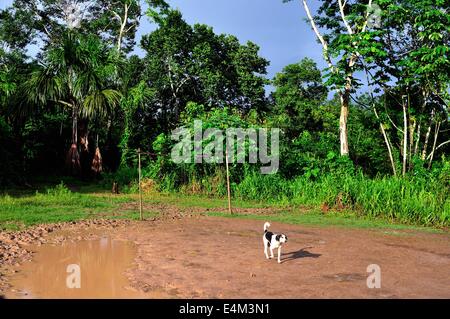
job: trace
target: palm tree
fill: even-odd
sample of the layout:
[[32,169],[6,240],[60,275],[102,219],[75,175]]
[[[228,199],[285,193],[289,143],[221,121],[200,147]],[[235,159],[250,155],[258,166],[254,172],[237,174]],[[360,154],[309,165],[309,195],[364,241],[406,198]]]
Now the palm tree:
[[78,137],[79,119],[85,120],[85,128],[89,119],[98,118],[105,119],[119,103],[122,95],[116,90],[111,87],[115,80],[116,68],[113,51],[107,48],[96,36],[82,36],[70,31],[59,41],[48,47],[40,64],[32,73],[29,80],[24,84],[25,94],[29,103],[45,106],[49,103],[55,103],[71,110],[72,116],[72,141],[66,163],[72,174],[80,171],[79,141],[86,152],[88,143],[87,129],[84,130],[84,136]]

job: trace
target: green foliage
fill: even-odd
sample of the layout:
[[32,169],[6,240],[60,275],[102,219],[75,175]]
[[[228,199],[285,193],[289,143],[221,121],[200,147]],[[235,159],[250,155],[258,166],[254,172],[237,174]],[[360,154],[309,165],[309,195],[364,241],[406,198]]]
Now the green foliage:
[[45,105],[50,101],[64,106],[78,109],[80,114],[91,118],[95,116],[102,117],[111,112],[111,108],[117,106],[121,96],[116,90],[107,87],[108,81],[114,76],[116,59],[101,42],[98,38],[91,36],[83,37],[68,31],[60,42],[55,43],[45,52],[44,61],[44,66],[36,68],[23,88],[23,93],[28,99],[28,103],[39,105]]
[[106,188],[112,188],[113,182],[117,182],[122,189],[122,191],[130,187],[132,183],[136,181],[138,177],[138,173],[136,168],[131,167],[121,166],[117,171],[103,174],[103,178],[101,184]]
[[[124,129],[121,140],[119,145],[122,151],[121,164],[123,166],[131,165],[135,159],[133,150],[131,149],[133,145],[140,144],[135,141],[137,137],[140,127],[139,122],[134,119],[138,113],[138,110],[142,110],[148,102],[152,100],[155,93],[154,91],[147,87],[144,81],[140,81],[136,86],[126,90],[125,94],[123,97],[120,105],[123,113],[124,121]],[[130,76],[129,69],[125,77]],[[132,78],[126,78],[126,80],[132,82]]]
[[6,121],[4,117],[0,115],[0,145],[2,145],[3,149],[0,153],[0,163],[2,163],[2,167],[0,170],[0,187],[8,184],[14,180],[17,179],[19,174],[17,164],[14,158],[14,155],[11,151],[10,143],[9,140],[12,136],[11,127]]
[[0,230],[13,228],[16,229],[24,226],[28,226],[45,223],[67,222],[98,217],[106,217],[111,215],[104,215],[119,207],[122,202],[130,200],[127,198],[119,198],[103,197],[96,194],[84,194],[71,191],[62,183],[54,187],[47,189],[44,193],[38,192],[31,195],[12,196],[7,194],[0,195]]
[[[154,180],[159,191],[224,197],[226,193],[225,163],[175,164],[170,157],[175,142],[170,138],[173,128],[186,127],[192,134],[194,120],[202,120],[203,131],[209,128],[281,128],[280,169],[277,175],[260,175],[260,165],[231,163],[230,168],[232,191],[235,198],[290,205],[326,206],[336,210],[351,210],[361,215],[405,222],[448,226],[450,177],[448,133],[450,17],[447,0],[379,0],[381,27],[365,25],[369,2],[361,0],[343,1],[344,20],[337,1],[320,1],[314,18],[329,46],[324,55],[333,66],[321,72],[313,60],[307,58],[283,68],[270,83],[266,78],[269,62],[260,56],[259,47],[253,42],[242,43],[233,35],[216,34],[211,26],[199,24],[191,25],[164,0],[147,0],[147,15],[157,28],[139,40],[145,56],[128,55],[136,46],[134,35],[143,11],[138,0],[76,1],[87,9],[79,26],[70,26],[58,0],[14,0],[12,7],[0,11],[0,182],[2,189],[11,183],[27,184],[37,172],[60,174],[68,145],[75,144],[89,172],[94,150],[100,146],[104,167],[101,183],[108,190],[114,182],[118,182],[122,192],[137,192],[137,148],[153,154],[142,156],[143,177]],[[13,221],[14,209],[11,205],[21,206],[20,219],[32,223],[47,220],[58,220],[57,211],[61,206],[68,219],[86,217],[90,206],[98,208],[91,198],[70,191],[62,184],[44,193],[23,199],[8,197],[0,198],[0,208],[7,212],[0,220]],[[351,108],[348,120],[349,157],[339,157],[339,107],[345,104]],[[402,178],[390,177],[392,170],[388,147],[392,154],[393,167],[400,173],[403,151],[405,114],[407,130],[407,174]],[[41,43],[35,56],[28,56],[27,46]],[[368,94],[359,94],[355,91],[367,80],[369,87]],[[274,91],[268,98],[264,87],[273,83]],[[328,92],[335,89],[339,94],[328,100]],[[39,206],[37,212],[25,204]],[[197,155],[193,148],[190,153],[192,160]],[[249,143],[245,141],[247,156]]]
[[246,177],[241,184],[237,185],[233,190],[238,198],[246,200],[255,200],[267,202],[268,198],[271,202],[301,205],[308,205],[317,206],[325,204],[331,209],[344,209],[358,212],[358,214],[374,218],[381,218],[393,221],[426,225],[445,226],[450,225],[450,188],[443,188],[439,179],[417,178],[400,179],[388,177],[370,179],[360,174],[343,173],[322,175],[314,181],[306,176],[302,176],[290,181],[284,180],[277,176],[251,175]]
[[54,197],[58,197],[62,199],[65,197],[69,197],[71,196],[71,192],[63,182],[52,188],[48,188],[47,191],[47,195],[50,196]]
[[206,108],[230,106],[243,110],[264,108],[265,94],[264,86],[267,82],[264,76],[268,62],[259,56],[259,47],[252,42],[242,45],[236,37],[227,35],[216,35],[211,27],[199,24],[191,26],[184,21],[181,12],[174,10],[163,10],[161,14],[153,13],[152,17],[157,16],[158,29],[142,38],[141,45],[146,52],[144,60],[144,80],[157,92],[154,103],[162,107],[161,121],[173,122],[178,120],[187,103],[191,101],[205,105]]
[[[224,185],[225,181],[224,176],[225,164],[212,164],[204,163],[201,165],[195,164],[194,160],[197,156],[193,147],[191,150],[191,163],[187,164],[175,164],[171,159],[171,151],[173,147],[177,142],[172,140],[167,134],[161,134],[153,141],[153,149],[158,155],[156,160],[149,165],[148,170],[148,177],[158,180],[162,180],[162,189],[169,190],[169,186],[179,190],[184,184],[188,189],[191,185],[194,193],[205,191],[212,194],[216,192],[224,195],[225,187]],[[181,123],[190,133],[193,139],[194,133],[194,121],[198,120],[202,122],[202,133],[211,128],[222,130],[229,128],[246,128],[251,126],[238,111],[228,108],[213,108],[207,113],[204,106],[192,102],[187,105],[185,112],[180,115]],[[234,163],[230,166],[234,169],[232,173],[234,180],[238,181],[240,177],[251,167],[247,164],[242,164]],[[212,137],[203,141],[203,148],[215,139]],[[246,157],[248,154],[248,141],[245,142]],[[225,148],[224,139],[219,141]],[[256,165],[250,169],[258,169]]]
[[[80,20],[77,26],[71,26],[69,18],[65,11],[64,2],[51,0],[14,0],[11,7],[0,11],[0,38],[16,47],[23,48],[30,43],[42,42],[46,45],[52,43],[55,39],[62,38],[68,30],[74,30],[85,35],[93,35],[103,38],[104,42],[115,45],[121,37],[121,49],[129,53],[135,45],[134,39],[141,14],[141,6],[138,0],[120,0],[116,1],[100,0],[78,0],[74,2],[78,8],[74,13],[79,15]],[[120,32],[123,23],[126,19],[124,30]],[[127,15],[125,20],[125,11],[126,9]]]
[[306,58],[296,64],[292,64],[285,67],[282,72],[277,74],[274,79],[273,83],[276,89],[273,93],[275,105],[274,115],[272,118],[273,125],[283,129],[288,139],[293,139],[300,133],[304,131],[320,131],[326,120],[324,116],[324,109],[321,110],[321,104],[325,101],[328,90],[323,86],[321,73],[314,62],[310,59]]

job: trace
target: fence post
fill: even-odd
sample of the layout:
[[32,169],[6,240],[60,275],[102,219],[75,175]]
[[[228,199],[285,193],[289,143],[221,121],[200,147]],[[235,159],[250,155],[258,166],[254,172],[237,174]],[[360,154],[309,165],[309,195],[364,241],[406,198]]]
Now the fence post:
[[227,182],[227,187],[228,201],[228,205],[229,213],[232,214],[233,214],[231,204],[231,192],[230,187],[229,170],[228,153],[228,148],[226,148],[225,155],[226,168]]
[[142,197],[141,178],[141,150],[139,147],[138,152],[138,162],[139,188],[139,203],[140,219],[142,222],[143,218],[143,208]]

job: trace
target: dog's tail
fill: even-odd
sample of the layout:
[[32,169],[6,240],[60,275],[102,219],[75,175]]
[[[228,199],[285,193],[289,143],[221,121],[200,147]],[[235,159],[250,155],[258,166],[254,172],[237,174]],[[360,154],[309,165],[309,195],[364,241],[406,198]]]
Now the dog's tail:
[[265,222],[264,227],[264,232],[266,233],[268,228],[270,227],[270,223],[269,222]]

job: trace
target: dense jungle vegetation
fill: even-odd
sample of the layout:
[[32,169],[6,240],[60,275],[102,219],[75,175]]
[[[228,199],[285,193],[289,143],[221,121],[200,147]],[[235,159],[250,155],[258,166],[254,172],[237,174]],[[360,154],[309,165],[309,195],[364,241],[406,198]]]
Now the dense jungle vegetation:
[[[450,127],[449,123],[450,53],[450,3],[446,0],[379,0],[375,24],[370,0],[320,0],[320,9],[314,12],[302,1],[310,21],[299,21],[298,28],[307,28],[314,32],[328,68],[321,70],[311,58],[305,58],[284,67],[273,79],[267,76],[268,61],[260,55],[258,45],[251,42],[243,43],[234,35],[218,34],[208,25],[186,23],[181,12],[172,8],[162,0],[147,0],[145,6],[138,0],[97,1],[15,0],[13,6],[0,12],[0,188],[5,192],[15,187],[29,187],[37,176],[70,176],[109,188],[116,180],[124,191],[136,191],[137,149],[150,153],[143,157],[143,175],[156,191],[177,192],[221,197],[227,195],[224,164],[177,164],[171,161],[172,131],[182,126],[192,129],[194,119],[201,120],[204,128],[280,128],[279,171],[275,174],[261,175],[260,164],[230,163],[232,195],[238,199],[292,205],[324,206],[337,211],[347,209],[369,216],[425,225],[449,226],[450,221]],[[157,29],[137,39],[136,32],[141,19],[150,19]],[[145,53],[136,55],[137,46]]]

